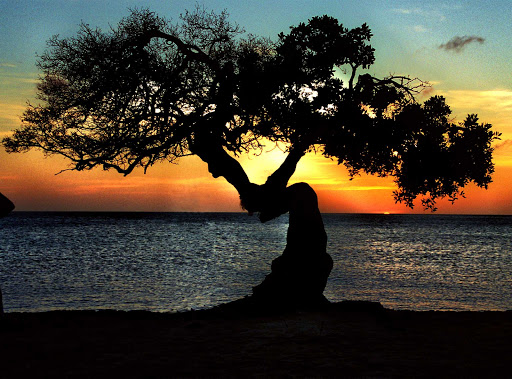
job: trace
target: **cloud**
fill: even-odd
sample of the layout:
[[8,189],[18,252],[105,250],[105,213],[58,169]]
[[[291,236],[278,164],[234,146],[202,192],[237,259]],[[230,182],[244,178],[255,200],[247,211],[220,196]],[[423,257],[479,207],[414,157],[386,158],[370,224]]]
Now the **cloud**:
[[508,139],[499,143],[494,146],[495,151],[498,150],[505,150],[508,152],[512,152],[512,140]]
[[[0,131],[0,140],[1,140],[6,137],[8,137],[12,135],[12,131]],[[1,119],[0,122],[1,124]]]
[[423,12],[418,8],[409,9],[403,8],[397,8],[392,10],[396,13],[403,14],[419,14]]
[[452,107],[467,111],[473,110],[472,113],[474,113],[483,110],[495,115],[502,113],[506,113],[509,119],[512,114],[512,90],[506,89],[497,89],[493,90],[458,90],[438,91],[438,94],[445,96]]
[[426,32],[429,30],[422,25],[415,25],[413,28],[414,31],[420,33]]
[[0,62],[0,67],[4,67],[13,68],[17,67],[17,65],[12,63],[4,62]]
[[459,36],[455,36],[445,44],[441,44],[438,48],[448,51],[453,51],[459,54],[468,44],[477,42],[481,44],[485,43],[485,39],[479,36],[465,36],[461,37]]
[[20,117],[26,108],[26,105],[22,105],[13,103],[5,103],[1,102],[0,105],[0,138],[1,138],[7,135],[4,133],[10,134],[11,132],[6,131],[19,127],[21,123]]
[[406,15],[417,16],[424,18],[442,21],[446,21],[446,17],[440,10],[436,9],[409,8],[396,8],[391,11],[398,14]]
[[[454,121],[459,122],[464,120],[467,114],[477,114],[479,118],[479,122],[493,124],[493,130],[502,133],[503,141],[498,141],[496,145],[503,145],[498,151],[502,155],[507,151],[506,146],[510,152],[510,145],[504,142],[508,140],[512,140],[512,89],[495,89],[493,90],[436,90],[436,94],[445,97],[453,112]],[[506,158],[511,162],[507,165],[512,165],[512,159]]]
[[494,149],[493,160],[497,166],[512,166],[512,139],[507,139],[493,145]]
[[383,185],[379,186],[375,185],[369,185],[367,186],[356,186],[340,188],[337,188],[334,190],[339,191],[373,191],[377,190],[382,191],[388,191],[396,189],[396,186],[392,185],[383,186]]

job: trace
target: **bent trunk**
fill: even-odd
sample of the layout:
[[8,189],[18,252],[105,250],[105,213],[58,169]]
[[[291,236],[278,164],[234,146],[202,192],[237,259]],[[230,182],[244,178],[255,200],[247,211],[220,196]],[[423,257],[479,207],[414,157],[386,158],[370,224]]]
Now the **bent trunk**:
[[264,185],[252,184],[241,165],[220,146],[211,143],[203,145],[196,144],[194,153],[207,163],[210,173],[215,177],[222,176],[238,190],[244,207],[250,212],[259,212],[260,221],[265,222],[289,211],[289,227],[287,235],[287,244],[283,254],[272,262],[272,270],[262,283],[253,288],[253,296],[247,299],[255,307],[266,309],[284,309],[321,306],[329,302],[322,295],[334,263],[326,250],[327,238],[315,191],[307,183],[298,183],[287,187],[287,183],[295,171],[298,162],[305,153],[303,149],[292,150],[279,168],[269,177]]
[[332,258],[326,251],[327,237],[321,215],[318,206],[317,197],[313,189],[307,183],[298,183],[286,188],[283,199],[287,204],[289,215],[289,227],[287,235],[287,244],[283,254],[272,262],[272,271],[261,284],[253,288],[254,297],[259,303],[273,307],[295,308],[304,306],[311,307],[321,306],[328,303],[323,294],[328,278],[333,266]]

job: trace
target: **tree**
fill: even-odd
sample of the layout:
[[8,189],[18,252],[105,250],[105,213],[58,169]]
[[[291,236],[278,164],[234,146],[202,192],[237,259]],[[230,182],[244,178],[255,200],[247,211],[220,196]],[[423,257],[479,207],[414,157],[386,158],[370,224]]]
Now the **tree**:
[[[215,14],[199,7],[183,14],[178,23],[173,23],[145,9],[135,10],[107,33],[84,24],[73,38],[50,38],[47,51],[39,58],[38,65],[43,74],[38,83],[39,105],[29,104],[22,118],[23,126],[2,142],[9,153],[37,148],[48,154],[59,154],[69,158],[71,170],[88,170],[98,166],[127,175],[137,167],[147,168],[160,161],[174,162],[187,155],[197,155],[206,163],[213,177],[224,177],[240,194],[242,206],[250,212],[259,212],[262,223],[288,211],[298,216],[297,196],[308,198],[314,211],[316,197],[303,187],[286,186],[299,161],[307,152],[314,151],[345,165],[352,177],[361,172],[395,178],[397,189],[394,194],[396,200],[411,207],[419,196],[425,208],[435,209],[436,199],[446,197],[455,200],[470,181],[485,189],[490,182],[493,170],[491,142],[500,136],[473,114],[458,124],[450,120],[450,109],[441,96],[432,97],[423,104],[416,102],[416,95],[428,84],[405,76],[392,76],[380,79],[361,72],[374,64],[374,50],[369,44],[372,34],[368,25],[349,30],[330,16],[315,17],[290,29],[288,34],[281,33],[275,41],[248,35],[238,25],[229,23],[227,13]],[[261,151],[263,143],[274,143],[285,147],[288,156],[263,185],[252,184],[236,157],[250,151]],[[350,75],[346,83],[336,73],[343,69]],[[297,220],[304,223],[307,218],[303,213]]]

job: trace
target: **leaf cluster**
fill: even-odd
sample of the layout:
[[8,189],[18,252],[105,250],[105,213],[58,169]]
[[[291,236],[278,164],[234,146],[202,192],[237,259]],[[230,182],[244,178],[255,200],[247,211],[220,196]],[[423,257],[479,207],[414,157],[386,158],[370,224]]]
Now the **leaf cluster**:
[[448,197],[452,202],[464,194],[463,189],[469,182],[473,182],[478,186],[486,188],[491,181],[491,175],[494,171],[491,142],[499,138],[499,133],[493,132],[489,123],[479,123],[477,115],[468,115],[464,121],[456,123],[450,120],[451,111],[444,98],[435,95],[423,104],[409,103],[389,117],[369,116],[355,118],[353,127],[348,123],[334,132],[324,146],[323,154],[334,159],[348,167],[351,177],[361,172],[385,176],[394,176],[397,189],[394,193],[397,202],[401,202],[412,208],[416,198],[420,196],[423,206],[427,209],[435,210],[437,199]]

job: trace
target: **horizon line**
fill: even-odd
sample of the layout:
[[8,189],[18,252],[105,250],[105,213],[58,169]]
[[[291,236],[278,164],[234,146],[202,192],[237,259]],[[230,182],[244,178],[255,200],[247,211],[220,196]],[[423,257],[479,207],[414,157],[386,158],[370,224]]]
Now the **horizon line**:
[[[248,215],[246,211],[148,211],[126,210],[14,210],[9,214],[20,213],[106,213],[153,213],[157,214],[160,213],[179,213],[202,214],[210,213],[215,214],[245,214],[249,217],[253,217]],[[512,214],[501,214],[497,213],[493,214],[481,213],[453,213],[431,212],[420,213],[406,212],[395,213],[391,212],[321,212],[322,215],[371,215],[394,216],[400,215],[417,216],[434,216],[438,215],[447,216],[512,216]]]

